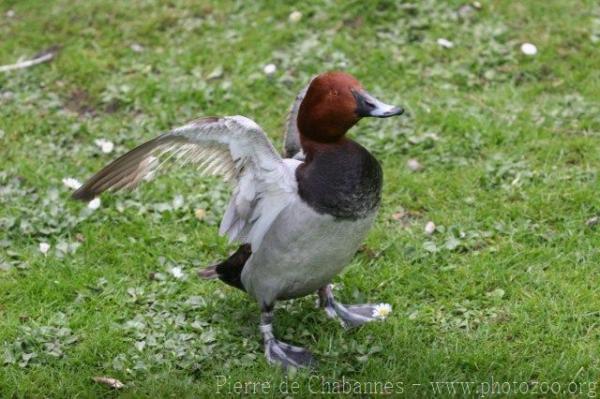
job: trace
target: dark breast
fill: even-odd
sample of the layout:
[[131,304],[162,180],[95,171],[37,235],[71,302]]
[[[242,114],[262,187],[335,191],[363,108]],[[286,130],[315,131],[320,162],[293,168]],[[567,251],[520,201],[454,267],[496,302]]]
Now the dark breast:
[[306,148],[306,162],[297,168],[296,175],[300,197],[317,212],[332,215],[340,219],[348,219],[352,220],[362,218],[374,211],[379,205],[381,197],[382,177],[382,170],[377,160],[362,146],[350,139],[342,142],[333,144],[315,144]]

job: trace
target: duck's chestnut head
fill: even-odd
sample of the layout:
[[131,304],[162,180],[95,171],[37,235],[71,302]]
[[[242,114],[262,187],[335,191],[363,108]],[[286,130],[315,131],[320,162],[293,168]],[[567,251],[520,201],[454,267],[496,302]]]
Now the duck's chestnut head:
[[389,105],[378,100],[363,89],[359,81],[349,74],[342,72],[328,72],[319,75],[312,80],[299,109],[297,122],[299,131],[303,137],[319,142],[333,142],[338,140],[363,117],[378,117],[383,118],[401,114],[405,111],[401,108]]

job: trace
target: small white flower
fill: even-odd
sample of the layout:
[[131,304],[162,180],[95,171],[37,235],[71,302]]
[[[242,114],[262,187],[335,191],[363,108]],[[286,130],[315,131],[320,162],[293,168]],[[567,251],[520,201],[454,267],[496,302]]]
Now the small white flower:
[[178,279],[182,279],[184,276],[184,274],[182,268],[177,266],[178,267],[172,267],[169,271],[173,276],[174,277]]
[[140,53],[144,51],[144,47],[141,45],[137,43],[134,43],[130,45],[131,50],[137,53]]
[[392,312],[392,308],[390,304],[385,303],[381,303],[377,305],[376,305],[373,311],[372,317],[374,317],[382,320],[386,318]]
[[437,44],[445,48],[450,48],[454,47],[454,43],[444,38],[438,38],[437,40]]
[[68,178],[64,178],[62,179],[62,183],[68,188],[76,190],[80,188],[82,184],[81,182],[76,179],[69,177]]
[[292,23],[296,23],[300,21],[302,17],[302,13],[296,10],[289,14],[289,21]]
[[174,209],[178,209],[182,207],[184,204],[184,200],[183,196],[179,195],[176,195],[173,200],[172,203],[173,203],[173,207]]
[[101,202],[100,198],[95,198],[89,202],[87,206],[88,206],[89,209],[95,210],[99,208],[101,204]]
[[537,54],[537,48],[534,44],[530,43],[523,43],[521,46],[521,52],[526,55],[532,56],[536,54]]
[[263,70],[266,75],[269,76],[273,75],[276,71],[277,68],[275,64],[267,64],[264,68]]
[[428,221],[425,226],[424,230],[427,235],[431,235],[435,232],[436,228],[436,226],[434,222],[432,221]]
[[45,242],[41,242],[39,245],[39,249],[42,254],[46,255],[48,252],[50,248],[50,244],[49,244]]
[[411,171],[416,172],[417,172],[423,169],[423,167],[421,163],[416,159],[409,159],[407,162],[407,166]]
[[103,153],[107,154],[112,152],[114,148],[114,144],[111,141],[103,139],[97,139],[96,141],[95,139],[95,144],[99,147]]

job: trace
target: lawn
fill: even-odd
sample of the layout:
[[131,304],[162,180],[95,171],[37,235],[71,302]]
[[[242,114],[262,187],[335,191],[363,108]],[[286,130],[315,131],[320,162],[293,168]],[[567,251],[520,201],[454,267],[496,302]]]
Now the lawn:
[[[598,170],[600,166],[600,5],[595,1],[416,1],[216,2],[139,0],[128,2],[3,0],[0,4],[0,65],[11,64],[58,45],[53,61],[0,75],[0,398],[199,397],[259,392],[267,397],[301,397],[308,393],[390,393],[407,397],[500,394],[547,397],[560,392],[594,398],[600,377],[600,211]],[[350,266],[334,281],[338,297],[345,302],[382,301],[394,306],[389,320],[346,331],[314,307],[314,296],[279,304],[274,331],[283,339],[312,349],[320,362],[315,370],[285,374],[265,363],[257,324],[259,309],[246,295],[217,281],[198,280],[196,270],[226,256],[234,247],[216,233],[231,188],[216,179],[197,178],[192,169],[173,169],[132,193],[103,195],[97,210],[71,200],[63,178],[83,180],[121,153],[167,129],[203,115],[246,115],[259,123],[280,147],[287,108],[313,74],[338,68],[356,75],[368,90],[386,102],[405,106],[409,116],[383,120],[363,120],[350,134],[378,157],[384,169],[383,203],[376,224]],[[126,385],[119,391],[92,380],[99,375],[116,378]],[[536,54],[525,54],[520,46],[528,41],[537,47]],[[114,143],[103,150],[95,141],[101,139]],[[267,63],[277,66],[273,74],[264,73]]]

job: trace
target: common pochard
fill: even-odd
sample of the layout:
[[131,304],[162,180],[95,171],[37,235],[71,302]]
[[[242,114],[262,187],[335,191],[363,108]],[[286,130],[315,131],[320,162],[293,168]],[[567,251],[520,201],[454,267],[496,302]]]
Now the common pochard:
[[343,305],[334,298],[330,281],[349,263],[372,225],[381,199],[382,171],[378,162],[364,147],[344,135],[363,117],[389,117],[402,114],[404,109],[383,103],[365,91],[355,78],[345,72],[327,72],[315,77],[296,99],[290,115],[285,143],[285,158],[279,155],[259,125],[244,116],[211,117],[198,119],[161,135],[133,149],[104,168],[73,193],[73,198],[88,201],[105,191],[132,188],[142,181],[149,178],[161,164],[160,157],[175,157],[180,165],[186,163],[194,164],[204,174],[220,175],[235,182],[233,193],[220,225],[220,232],[239,244],[239,248],[227,260],[199,271],[202,278],[216,278],[247,293],[257,301],[262,311],[259,326],[264,342],[266,359],[271,363],[297,367],[309,366],[315,361],[309,351],[280,341],[274,337],[272,325],[275,301],[301,297],[317,291],[320,303],[330,317],[338,317],[345,327],[354,327],[381,317],[381,306],[387,312],[391,308],[384,304]]

